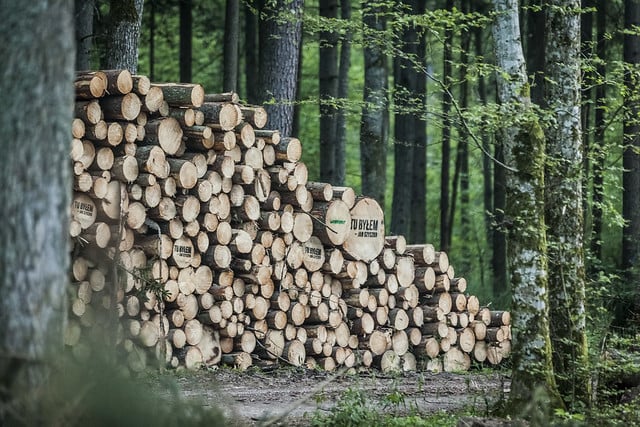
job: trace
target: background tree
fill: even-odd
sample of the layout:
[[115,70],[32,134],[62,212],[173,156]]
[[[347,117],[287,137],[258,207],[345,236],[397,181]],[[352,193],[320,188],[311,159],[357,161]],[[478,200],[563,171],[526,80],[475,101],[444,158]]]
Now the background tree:
[[37,415],[36,408],[16,409],[15,414],[26,419],[2,419],[10,414],[5,405],[17,396],[27,395],[37,403],[37,391],[46,379],[48,367],[62,349],[66,310],[69,258],[68,234],[71,175],[68,156],[70,123],[72,119],[74,62],[75,50],[73,28],[73,2],[69,0],[36,0],[26,3],[2,0],[0,6],[5,14],[0,26],[2,61],[0,65],[0,89],[7,109],[0,116],[0,127],[3,137],[0,142],[0,177],[2,181],[0,210],[5,226],[0,244],[0,320],[3,326],[0,330],[0,404],[4,408],[0,415],[0,424],[7,425],[18,423],[32,424],[28,417]]
[[192,7],[192,0],[179,0],[179,6],[180,30],[179,41],[180,45],[179,52],[180,82],[184,82],[187,83],[192,81],[192,34],[193,30]]
[[243,6],[244,20],[244,54],[245,96],[248,102],[254,104],[258,103],[258,84],[259,66],[258,23],[257,10],[248,2]]
[[496,62],[498,67],[497,78],[498,97],[501,104],[501,117],[512,119],[501,128],[499,133],[504,152],[505,163],[510,168],[506,174],[506,204],[505,215],[512,223],[508,236],[508,258],[511,275],[512,296],[512,326],[514,334],[513,353],[513,367],[510,398],[513,413],[519,413],[528,405],[538,387],[545,389],[552,401],[552,407],[560,403],[553,374],[549,328],[547,276],[548,272],[546,238],[544,218],[544,179],[545,149],[544,136],[528,96],[526,67],[521,43],[517,0],[492,0],[496,14],[493,28]]
[[545,177],[545,219],[547,226],[549,265],[549,297],[554,369],[559,390],[567,404],[583,403],[587,405],[591,397],[585,313],[585,274],[583,244],[583,218],[582,173],[583,169],[580,103],[580,0],[551,0],[546,8],[545,99],[551,118],[546,130],[548,164]]
[[335,102],[338,97],[338,77],[339,72],[338,53],[338,34],[332,26],[330,21],[338,18],[338,0],[320,0],[319,5],[319,15],[327,19],[327,29],[320,32],[319,63],[319,84],[320,118],[319,128],[320,136],[320,179],[325,182],[336,183],[336,152],[337,110]]
[[109,69],[127,69],[133,73],[137,73],[138,61],[138,48],[141,22],[143,10],[143,0],[110,0],[109,5],[105,38],[105,49],[103,49],[103,55],[102,68]]
[[91,70],[91,60],[93,51],[94,33],[94,27],[93,23],[94,17],[95,0],[75,0],[75,19],[74,19],[76,50],[76,70]]
[[623,59],[625,63],[625,75],[624,82],[626,87],[624,103],[627,108],[624,117],[623,183],[622,212],[625,223],[623,228],[622,247],[622,266],[624,270],[627,282],[635,284],[636,306],[640,307],[640,253],[640,196],[640,152],[640,121],[639,117],[640,111],[640,36],[637,31],[640,24],[640,3],[636,0],[625,0]]
[[[441,162],[440,185],[440,250],[448,252],[451,245],[451,224],[449,224],[450,194],[450,164],[452,117],[451,116],[451,99],[452,67],[453,55],[452,51],[453,37],[453,30],[452,25],[450,22],[446,27],[444,32],[443,63],[442,79],[447,91],[442,91],[442,131]],[[446,0],[446,11],[452,11],[453,7],[453,0]]]
[[238,89],[239,53],[238,55],[240,33],[239,6],[239,0],[226,0],[224,26],[224,48],[223,71],[223,91],[228,92],[233,91],[237,91]]
[[303,0],[277,0],[265,4],[260,16],[259,28],[260,40],[259,67],[259,81],[258,94],[260,102],[266,103],[265,107],[268,113],[268,128],[279,130],[282,136],[291,136],[293,127],[293,114],[297,83],[300,54],[301,33]]
[[363,103],[360,134],[361,174],[362,180],[361,191],[363,195],[374,197],[383,207],[385,203],[387,139],[387,122],[386,117],[388,105],[386,89],[387,85],[387,58],[383,44],[379,42],[379,33],[386,29],[386,12],[383,5],[366,2],[362,4],[364,36],[373,42],[364,45],[364,78]]
[[[417,75],[415,62],[417,54],[417,35],[416,28],[406,23],[401,30],[399,50],[402,54],[394,56],[394,99],[395,115],[394,138],[394,161],[396,166],[394,170],[393,198],[391,224],[391,233],[403,235],[410,238],[411,200],[414,194],[413,187],[413,157],[416,144],[415,124],[416,110],[412,98],[417,92]],[[416,2],[412,0],[404,0],[399,4],[405,14],[415,14]]]
[[[340,51],[338,85],[338,98],[342,104],[338,110],[336,121],[335,162],[335,184],[341,186],[345,185],[346,173],[346,146],[347,140],[346,105],[343,105],[348,101],[349,93],[349,73],[351,66],[351,31],[346,31],[341,40],[340,47]],[[348,22],[351,20],[351,0],[340,0],[341,20]]]

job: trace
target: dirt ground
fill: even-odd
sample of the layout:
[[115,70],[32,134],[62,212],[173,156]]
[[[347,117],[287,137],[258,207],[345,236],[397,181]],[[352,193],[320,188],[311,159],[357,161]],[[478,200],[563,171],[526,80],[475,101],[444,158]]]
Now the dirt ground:
[[[221,406],[229,416],[241,425],[259,425],[267,421],[279,421],[275,425],[305,425],[315,410],[328,411],[340,398],[345,391],[351,388],[364,391],[376,410],[400,412],[414,410],[427,414],[439,411],[453,411],[473,407],[478,415],[483,415],[488,407],[502,398],[509,389],[509,380],[504,374],[473,371],[459,374],[418,372],[394,375],[385,375],[373,370],[360,373],[339,372],[335,373],[281,367],[276,369],[241,372],[226,368],[189,372],[174,373],[180,393],[187,399],[199,401],[205,406]],[[389,407],[389,397],[392,393],[402,398],[403,403]]]

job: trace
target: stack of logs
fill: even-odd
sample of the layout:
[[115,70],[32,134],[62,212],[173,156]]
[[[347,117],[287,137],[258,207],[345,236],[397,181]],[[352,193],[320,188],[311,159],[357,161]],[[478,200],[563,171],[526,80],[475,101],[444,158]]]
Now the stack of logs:
[[[152,84],[146,77],[119,70],[80,72],[75,79],[76,98],[71,155],[75,177],[70,232],[73,242],[71,319],[64,339],[77,358],[89,357],[92,350],[91,338],[106,332],[126,355],[130,370],[144,369],[149,356],[158,357],[170,366],[191,368],[222,363],[244,368],[254,364],[288,363],[332,370],[339,366],[379,367],[383,370],[468,370],[472,360],[496,365],[510,353],[510,313],[484,309],[475,296],[466,294],[467,280],[456,276],[445,252],[436,252],[431,244],[407,245],[403,236],[385,236],[383,211],[373,199],[357,196],[351,188],[309,181],[299,139],[263,129],[268,118],[263,107],[241,104],[234,93],[208,94],[198,84]],[[118,316],[116,327],[108,320]]]

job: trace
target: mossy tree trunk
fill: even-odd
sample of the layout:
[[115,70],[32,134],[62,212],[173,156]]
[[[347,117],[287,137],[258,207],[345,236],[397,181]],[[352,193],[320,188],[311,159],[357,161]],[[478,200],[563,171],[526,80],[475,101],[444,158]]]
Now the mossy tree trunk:
[[518,2],[514,0],[492,0],[496,14],[493,29],[496,61],[500,71],[497,75],[498,83],[498,95],[503,111],[504,124],[499,136],[503,145],[505,164],[510,168],[506,174],[506,199],[505,218],[510,224],[508,235],[508,260],[511,273],[513,326],[514,335],[513,350],[513,367],[510,400],[512,413],[522,415],[523,409],[530,403],[537,389],[544,389],[553,406],[561,404],[553,374],[549,326],[547,246],[544,217],[544,180],[545,148],[544,135],[532,109],[528,91],[526,68],[521,43],[518,16]]
[[582,174],[583,168],[580,93],[580,0],[551,0],[546,10],[546,30],[545,97],[552,119],[547,129],[547,156],[545,206],[545,218],[547,226],[549,264],[549,297],[554,369],[559,390],[565,401],[570,406],[578,402],[588,404],[590,397],[590,381],[586,329],[585,300],[585,273],[583,243],[583,223]]
[[[3,58],[0,62],[0,89],[6,108],[0,116],[0,182],[0,216],[4,223],[0,248],[0,365],[0,408],[0,425],[43,425],[37,405],[42,402],[40,392],[54,358],[60,355],[63,347],[63,331],[65,323],[69,264],[69,207],[71,199],[71,170],[69,166],[69,131],[72,118],[74,92],[73,85],[75,52],[73,17],[74,2],[70,0],[36,0],[28,2],[2,1],[3,18],[0,22]],[[16,401],[32,402],[34,406],[15,408]]]

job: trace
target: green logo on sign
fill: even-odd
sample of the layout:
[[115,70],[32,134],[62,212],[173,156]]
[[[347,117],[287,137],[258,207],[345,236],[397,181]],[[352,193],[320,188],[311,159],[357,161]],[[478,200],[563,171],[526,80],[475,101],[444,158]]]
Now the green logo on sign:
[[346,222],[346,220],[343,220],[335,219],[330,221],[330,224],[345,224]]

